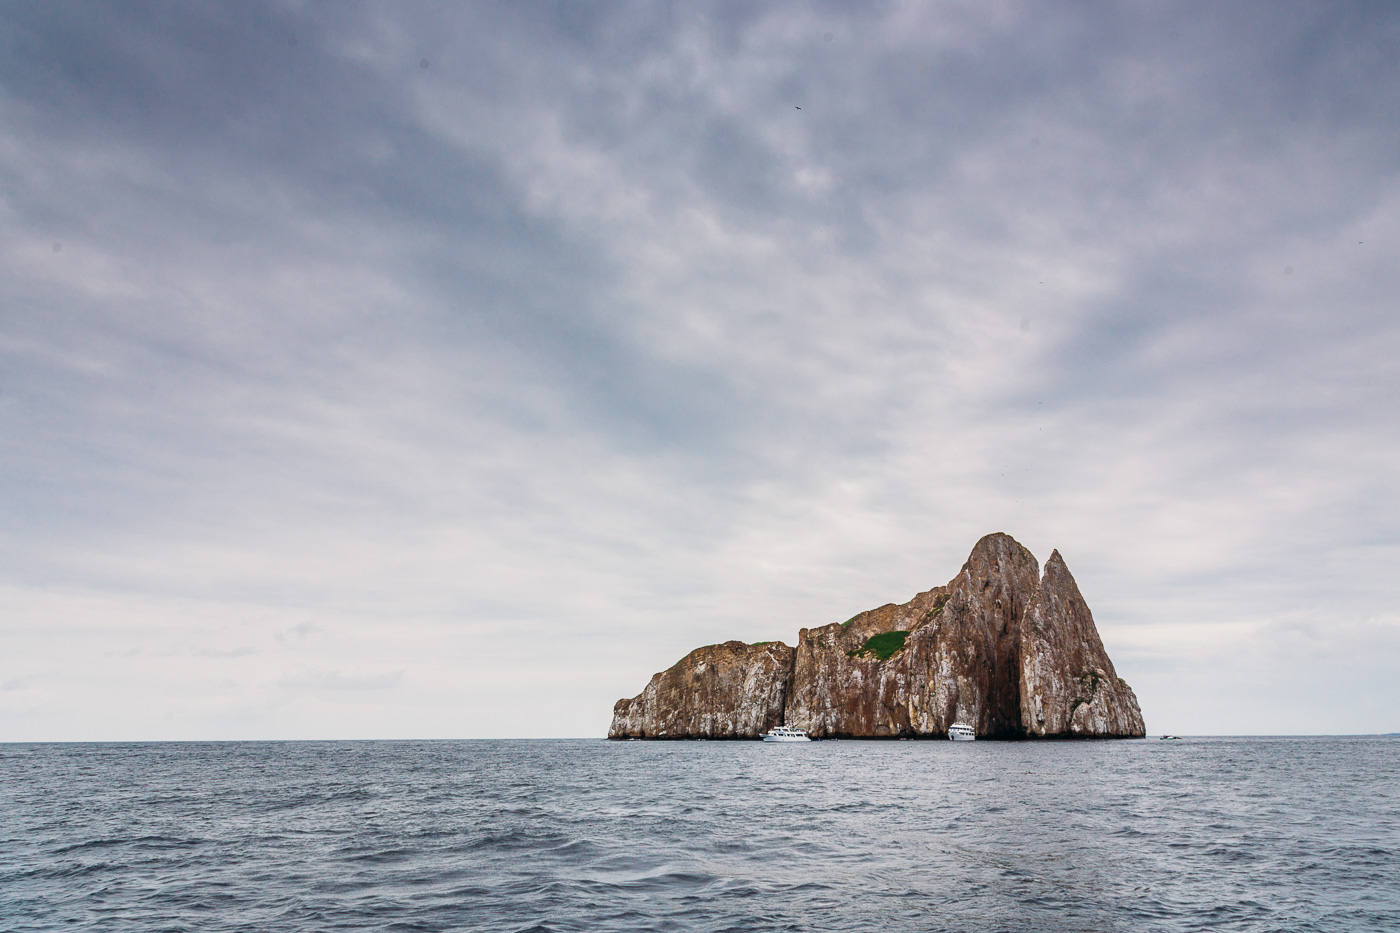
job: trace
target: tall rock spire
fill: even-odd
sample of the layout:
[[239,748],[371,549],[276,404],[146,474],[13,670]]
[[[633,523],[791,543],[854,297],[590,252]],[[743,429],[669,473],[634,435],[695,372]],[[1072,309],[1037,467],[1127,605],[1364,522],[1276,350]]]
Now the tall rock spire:
[[946,587],[949,597],[942,610],[909,636],[911,677],[909,701],[916,709],[911,721],[917,734],[944,734],[954,722],[972,725],[979,736],[1014,737],[1021,735],[1018,684],[1019,620],[1035,591],[1039,575],[1036,557],[1007,534],[995,533],[979,540],[957,576]]
[[1057,549],[1047,561],[1042,579],[1020,624],[1020,705],[1025,733],[1030,736],[1056,736],[1145,735],[1144,722],[1133,690],[1118,676],[1103,646],[1090,610]]

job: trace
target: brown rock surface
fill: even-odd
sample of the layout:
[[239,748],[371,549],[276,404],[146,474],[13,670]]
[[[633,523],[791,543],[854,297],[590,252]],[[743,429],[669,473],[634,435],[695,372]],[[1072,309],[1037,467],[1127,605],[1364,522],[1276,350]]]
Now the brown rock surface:
[[958,575],[947,585],[950,597],[943,609],[909,638],[911,678],[912,732],[924,735],[945,735],[954,721],[972,725],[979,736],[1012,737],[1020,734],[1018,674],[1019,620],[1038,583],[1038,563],[1031,553],[1007,534],[993,534],[980,539]]
[[816,737],[857,736],[895,736],[909,733],[907,648],[882,661],[875,652],[860,652],[871,636],[893,631],[911,631],[932,616],[947,598],[946,587],[936,587],[901,605],[890,604],[859,614],[846,622],[798,632],[793,680],[786,713],[786,724]]
[[754,646],[737,640],[696,649],[671,668],[653,676],[644,691],[635,698],[617,701],[609,738],[755,738],[782,722],[789,675],[792,668],[794,649],[778,641]]
[[795,650],[779,643],[755,647],[736,641],[696,650],[668,671],[655,675],[642,695],[616,704],[610,738],[751,738],[780,723],[802,729],[814,737],[945,736],[953,722],[967,722],[983,737],[1126,737],[1146,734],[1134,692],[1118,677],[1102,645],[1089,610],[1057,550],[1040,574],[1036,557],[1007,534],[991,534],[979,541],[958,575],[947,586],[930,589],[902,605],[889,604],[840,623],[800,631]]
[[1127,683],[1119,678],[1100,640],[1090,610],[1057,550],[1047,562],[1040,585],[1022,621],[1020,665],[1020,707],[1027,736],[1145,736],[1144,722],[1135,695]]

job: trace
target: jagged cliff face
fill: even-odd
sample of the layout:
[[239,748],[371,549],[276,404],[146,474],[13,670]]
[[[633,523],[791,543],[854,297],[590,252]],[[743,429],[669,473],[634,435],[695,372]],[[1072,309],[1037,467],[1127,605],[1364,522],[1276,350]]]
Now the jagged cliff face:
[[783,723],[787,686],[793,663],[793,648],[779,642],[755,645],[734,641],[696,649],[668,670],[655,675],[640,696],[615,703],[613,722],[608,735],[612,738],[753,738]]
[[801,630],[795,650],[779,643],[753,647],[738,641],[696,650],[668,671],[655,675],[642,695],[616,704],[610,737],[754,738],[774,725],[786,723],[817,737],[945,736],[953,722],[967,722],[983,737],[1088,737],[1141,736],[1146,733],[1135,695],[1115,672],[1099,638],[1089,609],[1057,550],[1041,575],[1034,555],[1009,536],[995,533],[978,542],[961,571],[946,587],[936,587],[901,605],[886,605],[839,624]]
[[946,588],[939,587],[920,594],[904,605],[889,604],[861,614],[844,623],[799,631],[792,682],[785,723],[817,737],[856,736],[894,736],[908,734],[911,728],[907,701],[909,674],[905,649],[883,661],[875,651],[861,651],[871,637],[887,632],[912,630],[930,619],[947,597]]
[[1124,680],[1119,679],[1098,635],[1090,610],[1057,550],[1046,563],[1045,574],[1022,622],[1020,667],[1020,702],[1026,734],[1033,736],[1080,735],[1145,735],[1145,725],[1134,693]]
[[909,638],[910,664],[915,673],[910,703],[917,709],[911,720],[916,734],[945,734],[954,721],[968,723],[982,736],[1016,736],[1020,731],[1018,668],[1020,639],[1019,620],[1038,583],[1038,563],[1032,554],[1008,535],[989,535],[977,543],[959,574],[947,585],[950,597],[943,609]]

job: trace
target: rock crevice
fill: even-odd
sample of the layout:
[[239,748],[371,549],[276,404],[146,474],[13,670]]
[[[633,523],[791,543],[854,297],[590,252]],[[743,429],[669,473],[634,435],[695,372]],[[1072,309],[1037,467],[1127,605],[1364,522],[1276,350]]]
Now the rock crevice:
[[992,534],[980,540],[955,578],[900,605],[888,604],[839,623],[800,630],[795,648],[776,642],[752,646],[738,641],[696,649],[671,668],[655,675],[639,696],[616,703],[609,738],[755,738],[779,723],[801,729],[814,737],[942,737],[955,721],[971,724],[979,736],[1001,738],[1142,737],[1146,728],[1134,693],[1117,674],[1100,640],[1089,609],[1058,551],[1051,554],[1042,574],[1032,553],[1006,534]]

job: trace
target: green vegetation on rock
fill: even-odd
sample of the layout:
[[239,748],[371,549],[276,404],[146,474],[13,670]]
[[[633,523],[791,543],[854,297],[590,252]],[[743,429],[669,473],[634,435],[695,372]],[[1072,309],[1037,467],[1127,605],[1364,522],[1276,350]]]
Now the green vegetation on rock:
[[853,650],[847,653],[849,657],[874,657],[882,661],[887,659],[903,648],[909,632],[905,629],[878,634],[870,637],[861,648]]

